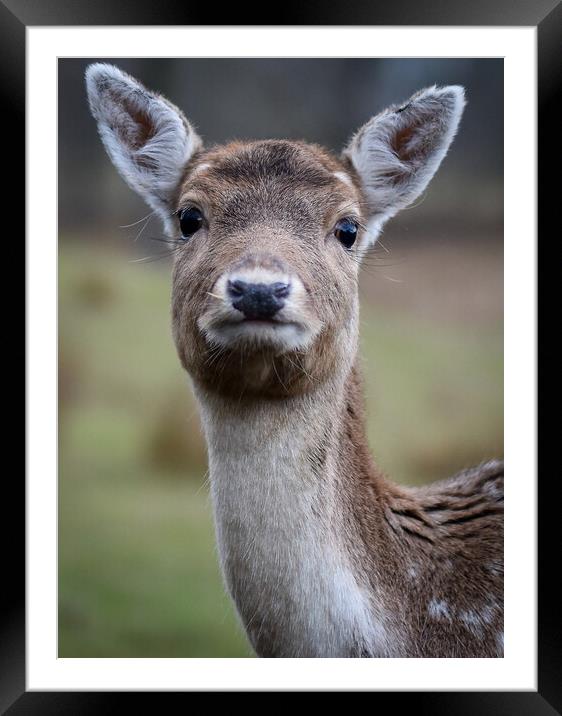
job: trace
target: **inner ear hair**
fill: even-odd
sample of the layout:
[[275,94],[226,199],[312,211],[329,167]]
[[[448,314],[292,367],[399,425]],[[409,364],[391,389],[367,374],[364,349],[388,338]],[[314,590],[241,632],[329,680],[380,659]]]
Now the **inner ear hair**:
[[98,131],[108,154],[121,175],[133,190],[139,193],[152,208],[158,210],[166,221],[186,166],[193,154],[201,148],[201,141],[181,111],[167,99],[147,89],[139,81],[111,65],[98,63],[88,66],[86,73],[86,84],[91,111],[98,124]]
[[377,219],[380,225],[399,211],[413,202],[427,186],[447,152],[457,130],[465,103],[463,87],[451,86],[440,88],[433,86],[414,94],[406,104],[392,106],[374,117],[356,133],[344,151],[344,157],[351,162],[359,177],[368,201],[371,217]]

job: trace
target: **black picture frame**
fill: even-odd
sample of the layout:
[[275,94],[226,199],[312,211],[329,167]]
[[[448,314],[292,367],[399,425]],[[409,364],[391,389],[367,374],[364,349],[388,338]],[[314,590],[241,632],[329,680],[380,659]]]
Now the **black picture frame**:
[[[255,10],[238,5],[221,9],[169,0],[117,0],[92,2],[88,0],[0,0],[0,46],[4,50],[0,69],[0,86],[5,144],[15,148],[10,160],[7,205],[12,216],[25,217],[25,105],[26,27],[31,26],[137,25],[215,25],[211,20],[219,13],[222,25],[351,25],[532,26],[537,28],[538,56],[538,229],[544,243],[548,245],[558,207],[559,181],[554,181],[554,163],[560,164],[560,115],[554,111],[554,101],[560,93],[560,48],[562,36],[562,6],[558,0],[534,0],[530,3],[513,0],[479,0],[468,3],[461,0],[394,0],[390,3],[356,0],[300,3],[297,9],[290,1],[279,8],[275,21],[256,21]],[[539,483],[538,622],[538,688],[537,692],[413,692],[376,693],[374,707],[391,697],[394,705],[415,709],[417,714],[535,715],[562,713],[562,634],[557,564],[559,537],[557,474]],[[82,714],[118,711],[132,699],[138,700],[140,710],[168,709],[171,696],[186,697],[190,694],[90,692],[30,692],[25,689],[25,481],[15,468],[4,468],[3,492],[5,509],[13,521],[2,519],[4,553],[12,553],[14,567],[4,569],[3,609],[0,615],[0,712],[12,714]],[[556,282],[546,280],[541,283],[538,306],[552,305]],[[22,334],[22,320],[10,311],[5,328],[13,337]],[[538,448],[542,456],[548,435],[541,432]],[[19,356],[15,350],[12,375],[16,375]],[[545,389],[544,383],[539,386],[539,400]],[[536,345],[545,352],[542,339]],[[539,265],[542,271],[544,262],[539,254]],[[8,305],[14,305],[13,294]]]

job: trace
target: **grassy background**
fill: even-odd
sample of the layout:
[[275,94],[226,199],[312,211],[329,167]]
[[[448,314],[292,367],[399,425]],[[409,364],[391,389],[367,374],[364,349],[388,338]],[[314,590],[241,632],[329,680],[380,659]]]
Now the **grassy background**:
[[[96,245],[61,241],[59,253],[59,657],[133,657],[252,656],[223,588],[217,562],[206,478],[205,449],[188,381],[177,360],[169,328],[169,267],[164,262],[133,264],[130,254],[96,240]],[[369,436],[377,461],[397,482],[416,484],[447,476],[463,467],[503,453],[503,398],[502,263],[501,242],[411,242],[369,261],[362,279],[362,353],[368,398]]]

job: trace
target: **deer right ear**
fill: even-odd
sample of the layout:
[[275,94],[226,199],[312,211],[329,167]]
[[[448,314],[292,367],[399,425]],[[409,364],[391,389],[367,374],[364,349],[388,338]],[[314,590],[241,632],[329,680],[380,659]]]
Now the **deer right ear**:
[[402,106],[392,106],[374,117],[358,131],[344,151],[344,157],[349,160],[360,178],[367,202],[370,215],[380,226],[400,210],[412,203],[427,186],[446,154],[457,130],[465,103],[463,87],[457,86],[448,86],[441,88],[433,86],[415,94]]
[[90,108],[97,122],[99,133],[108,154],[121,175],[133,190],[140,194],[150,206],[168,216],[173,209],[173,203],[184,169],[192,155],[201,147],[201,141],[179,109],[162,97],[146,89],[141,83],[112,65],[99,63],[88,66],[86,73],[86,84]]

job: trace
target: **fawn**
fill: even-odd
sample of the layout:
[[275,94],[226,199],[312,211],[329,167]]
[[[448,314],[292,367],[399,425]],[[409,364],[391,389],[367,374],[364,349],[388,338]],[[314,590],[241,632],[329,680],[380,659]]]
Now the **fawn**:
[[402,488],[389,481],[374,464],[367,445],[358,357],[358,274],[361,258],[375,240],[385,222],[422,193],[441,163],[455,135],[464,107],[463,87],[431,87],[414,94],[406,104],[388,108],[361,127],[338,158],[319,146],[297,141],[270,140],[232,143],[207,149],[179,109],[112,65],[92,64],[85,73],[89,102],[106,150],[124,179],[161,217],[174,250],[172,305],[173,335],[181,363],[190,376],[201,412],[209,458],[210,482],[220,559],[225,581],[254,650],[261,657],[495,657],[503,655],[503,463],[495,460],[423,488]]

